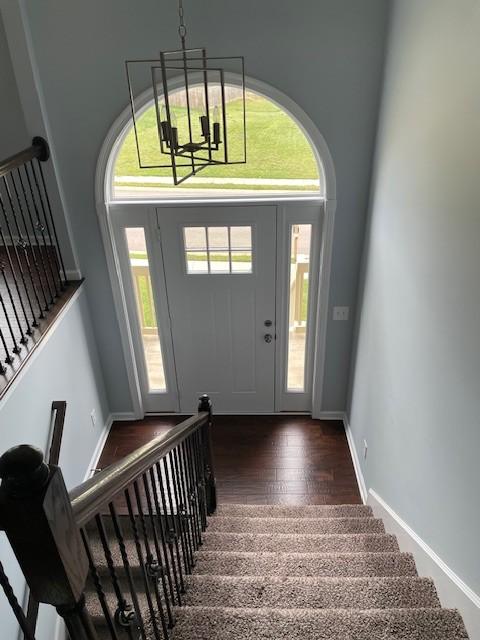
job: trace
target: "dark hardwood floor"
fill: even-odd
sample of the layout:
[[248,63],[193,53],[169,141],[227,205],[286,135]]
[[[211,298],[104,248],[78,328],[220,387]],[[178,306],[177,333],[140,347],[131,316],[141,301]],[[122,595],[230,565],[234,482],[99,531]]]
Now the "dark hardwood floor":
[[[213,437],[214,458],[219,502],[262,504],[355,504],[362,503],[342,422],[313,420],[307,416],[277,415],[273,416],[214,416]],[[141,421],[117,422],[113,425],[99,463],[102,468],[121,458],[154,437],[163,434],[187,416],[154,416]]]

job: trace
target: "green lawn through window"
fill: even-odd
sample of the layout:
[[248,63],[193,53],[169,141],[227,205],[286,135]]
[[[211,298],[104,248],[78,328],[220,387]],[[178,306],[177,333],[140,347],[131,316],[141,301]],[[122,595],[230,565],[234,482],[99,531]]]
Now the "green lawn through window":
[[[298,180],[319,180],[318,168],[311,146],[301,130],[291,117],[267,99],[248,93],[246,105],[247,111],[247,164],[217,166],[203,170],[197,176],[202,178],[250,178]],[[115,167],[116,185],[131,185],[131,182],[119,180],[119,177],[139,177],[146,176],[171,177],[171,169],[139,169],[133,128],[128,134],[118,155]],[[152,105],[141,117],[138,122],[138,132],[142,153],[142,160],[146,163],[156,163],[163,158],[159,152],[155,109]],[[241,100],[236,99],[228,103],[228,117],[230,152],[232,159],[240,157],[241,146],[234,141],[241,139],[243,113]],[[318,190],[315,186],[298,184],[285,187],[274,185],[255,185],[254,189]],[[184,107],[175,107],[179,129],[185,126],[186,120]],[[253,188],[249,186],[229,183],[228,185],[210,184],[202,185],[202,188]],[[182,186],[186,187],[199,188],[198,183],[185,182]],[[151,182],[140,183],[134,185],[152,187]],[[196,120],[199,112],[193,115]]]

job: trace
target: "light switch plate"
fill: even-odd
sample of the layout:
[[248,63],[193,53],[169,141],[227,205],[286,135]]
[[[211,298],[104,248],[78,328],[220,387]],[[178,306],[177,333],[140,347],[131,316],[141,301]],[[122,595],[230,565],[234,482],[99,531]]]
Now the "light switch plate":
[[349,318],[349,307],[343,307],[337,306],[333,308],[333,320],[338,321],[347,321]]

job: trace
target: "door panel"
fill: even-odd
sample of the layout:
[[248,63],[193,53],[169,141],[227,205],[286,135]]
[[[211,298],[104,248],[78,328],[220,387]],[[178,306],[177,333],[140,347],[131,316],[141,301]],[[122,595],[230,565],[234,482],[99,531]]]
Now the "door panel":
[[[216,206],[157,208],[157,214],[161,239],[175,357],[181,411],[195,411],[199,394],[209,393],[217,412],[272,412],[274,408],[275,341],[265,342],[265,334],[275,335],[275,284],[276,206]],[[248,247],[242,249],[242,233],[248,243],[247,227],[251,228],[251,259]],[[204,248],[201,240],[185,245],[185,237],[206,238]],[[272,326],[265,327],[265,321],[272,321]],[[189,231],[197,226],[198,234]]]

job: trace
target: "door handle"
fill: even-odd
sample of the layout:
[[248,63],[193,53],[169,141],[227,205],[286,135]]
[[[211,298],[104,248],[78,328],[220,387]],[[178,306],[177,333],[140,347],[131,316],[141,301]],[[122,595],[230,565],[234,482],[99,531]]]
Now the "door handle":
[[264,335],[264,341],[267,343],[271,343],[273,339],[273,338],[272,334],[268,334],[268,333]]

